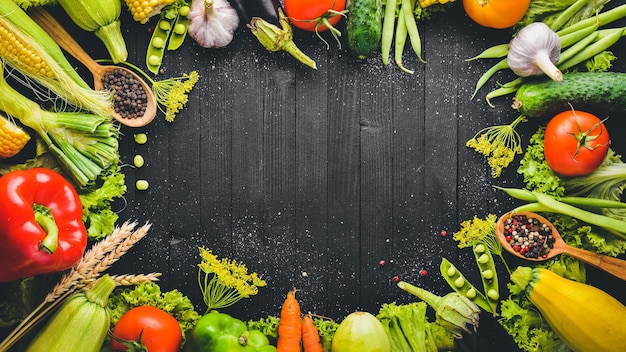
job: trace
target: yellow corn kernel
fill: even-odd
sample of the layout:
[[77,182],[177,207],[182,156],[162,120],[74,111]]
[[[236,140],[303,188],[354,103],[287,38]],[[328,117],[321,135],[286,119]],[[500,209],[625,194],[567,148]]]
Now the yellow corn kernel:
[[0,115],[0,158],[8,158],[13,156],[20,152],[30,139],[30,135],[4,116]]
[[160,13],[163,8],[164,7],[171,4],[177,0],[125,0],[127,6],[132,15],[134,20],[141,23],[141,24],[145,24],[150,18]]
[[19,67],[27,72],[41,76],[52,78],[54,77],[52,69],[37,53],[33,48],[33,47],[23,40],[21,36],[16,35],[13,29],[4,21],[0,21],[0,43],[4,43],[0,47],[0,56],[8,60],[11,64]]
[[454,0],[419,0],[419,4],[421,8],[425,8],[432,5],[439,4],[445,4],[449,2],[454,2]]

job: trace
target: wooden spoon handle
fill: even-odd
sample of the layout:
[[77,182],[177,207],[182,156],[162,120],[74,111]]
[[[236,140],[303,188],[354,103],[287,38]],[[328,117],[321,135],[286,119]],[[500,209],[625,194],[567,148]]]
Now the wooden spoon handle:
[[626,280],[626,261],[617,258],[596,253],[569,246],[563,247],[563,252],[575,258],[583,261],[607,272],[623,280]]
[[50,13],[46,10],[40,7],[33,7],[28,12],[32,19],[62,48],[88,68],[91,73],[95,76],[99,74],[102,69],[102,66],[92,59]]

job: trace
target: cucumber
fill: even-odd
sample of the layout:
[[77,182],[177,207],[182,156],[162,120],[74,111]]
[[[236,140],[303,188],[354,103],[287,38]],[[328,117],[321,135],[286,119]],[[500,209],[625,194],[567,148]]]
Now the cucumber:
[[358,59],[362,60],[375,55],[380,47],[382,31],[382,23],[383,11],[382,0],[349,0],[346,29],[347,35],[348,51]]
[[567,110],[574,109],[591,113],[599,116],[603,115],[622,114],[626,111],[626,73],[612,72],[573,72],[564,74],[562,83],[547,79],[539,79],[530,81],[524,84],[518,89],[514,98],[513,107],[523,114],[528,117],[550,117]]

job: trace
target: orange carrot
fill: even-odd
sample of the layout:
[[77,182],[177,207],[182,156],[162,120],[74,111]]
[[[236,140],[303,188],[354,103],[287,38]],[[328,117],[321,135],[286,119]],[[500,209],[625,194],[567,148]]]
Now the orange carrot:
[[319,332],[314,324],[312,319],[309,314],[304,316],[302,327],[302,338],[303,348],[304,352],[323,352],[323,348],[320,339]]
[[278,328],[278,333],[277,352],[300,352],[300,345],[302,334],[301,329],[302,323],[300,306],[295,297],[295,292],[298,290],[294,289],[288,293],[281,309],[280,320]]

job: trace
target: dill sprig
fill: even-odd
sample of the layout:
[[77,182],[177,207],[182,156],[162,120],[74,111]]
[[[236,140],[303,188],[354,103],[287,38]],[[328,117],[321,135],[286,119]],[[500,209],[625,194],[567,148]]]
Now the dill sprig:
[[453,239],[458,242],[458,247],[463,248],[472,247],[475,243],[480,242],[487,246],[487,247],[491,253],[497,255],[501,259],[509,273],[511,272],[509,267],[504,258],[502,253],[503,249],[501,244],[496,237],[496,227],[497,219],[495,214],[489,214],[483,219],[479,218],[476,216],[470,220],[466,220],[461,223],[461,229],[453,234]]
[[230,306],[242,299],[247,298],[258,293],[258,287],[266,286],[266,282],[258,276],[255,272],[249,273],[245,264],[231,259],[225,258],[220,259],[209,250],[203,247],[199,247],[201,260],[199,264],[198,279],[204,302],[207,306],[207,312],[213,310]]
[[481,130],[466,142],[466,146],[475,150],[486,157],[491,170],[492,177],[496,178],[500,176],[502,172],[513,160],[516,154],[522,154],[521,142],[521,138],[519,134],[515,129],[518,124],[526,121],[525,116],[521,115],[510,124],[508,125],[489,126]]

